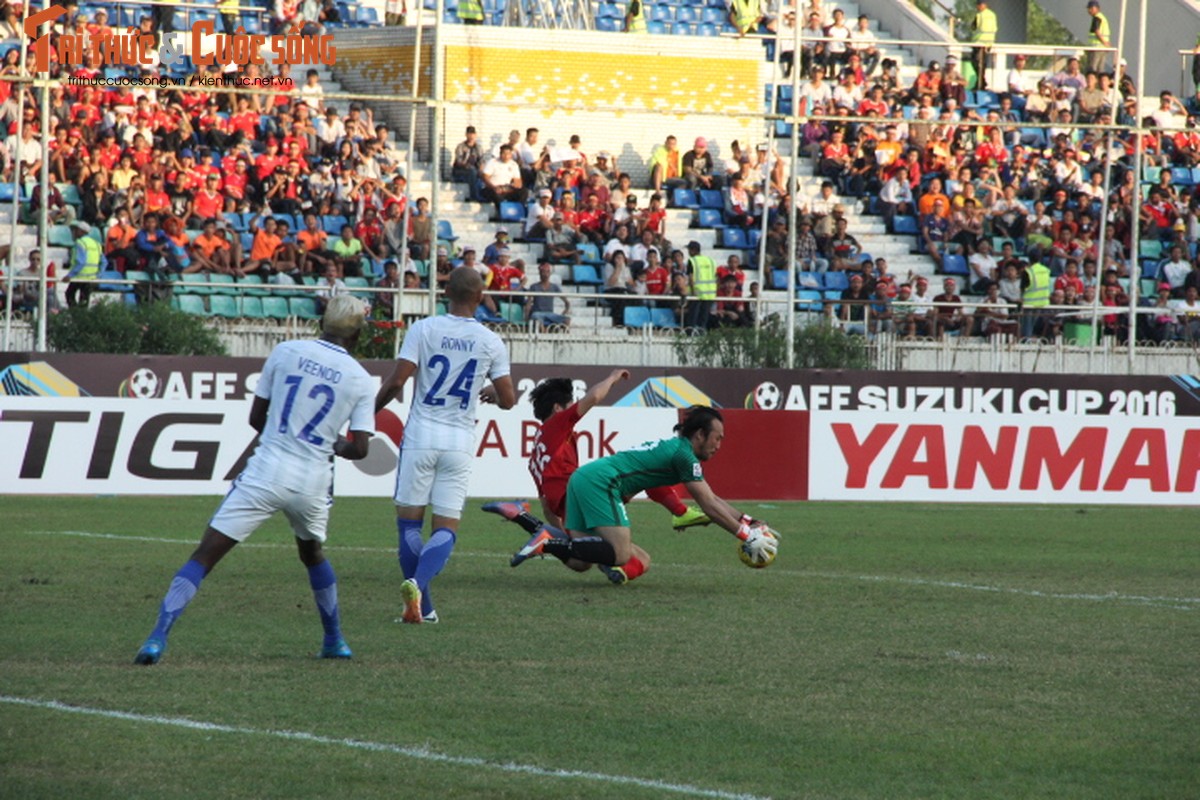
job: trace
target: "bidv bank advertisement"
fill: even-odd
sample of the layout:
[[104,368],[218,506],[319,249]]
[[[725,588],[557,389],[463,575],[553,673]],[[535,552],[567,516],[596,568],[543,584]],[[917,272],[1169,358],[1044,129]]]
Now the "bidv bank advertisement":
[[[723,449],[704,467],[707,479],[721,495],[737,499],[775,499],[1200,505],[1200,379],[1193,376],[1107,377],[1055,375],[638,368],[579,424],[581,462],[671,434],[680,409],[696,403],[720,406],[727,420]],[[246,422],[261,359],[0,354],[0,492],[15,494],[222,494],[253,451],[254,433]],[[541,379],[572,377],[578,397],[611,368],[515,365],[518,406],[510,411],[478,406],[472,496],[531,496],[534,487],[525,467],[537,428],[527,394]],[[377,415],[377,433],[366,461],[336,463],[335,492],[343,496],[390,496],[408,397]],[[381,381],[393,369],[389,362],[366,362],[368,371]]]

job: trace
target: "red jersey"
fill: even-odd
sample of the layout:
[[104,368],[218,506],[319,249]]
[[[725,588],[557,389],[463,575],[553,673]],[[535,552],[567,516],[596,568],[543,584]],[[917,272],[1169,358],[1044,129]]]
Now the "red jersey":
[[239,200],[244,198],[248,181],[248,173],[239,173],[235,171],[231,171],[224,176],[224,193],[229,197]]
[[648,294],[653,295],[661,295],[666,291],[669,280],[669,274],[666,268],[661,266],[646,271],[646,282]]
[[565,498],[568,480],[579,467],[576,445],[577,435],[573,429],[581,418],[576,402],[566,409],[551,416],[539,429],[534,438],[532,452],[527,466],[539,493],[548,509],[561,519],[565,518]]
[[245,138],[252,141],[256,136],[260,120],[260,116],[257,112],[251,111],[234,113],[230,118],[230,126],[233,130],[242,132]]
[[203,219],[214,218],[219,218],[223,216],[224,198],[220,193],[214,192],[211,196],[206,189],[197,192],[193,200],[193,209],[196,215]]

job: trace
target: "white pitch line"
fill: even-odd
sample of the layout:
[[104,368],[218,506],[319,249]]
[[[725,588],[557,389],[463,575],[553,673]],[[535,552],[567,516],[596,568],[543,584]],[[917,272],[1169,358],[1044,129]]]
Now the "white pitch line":
[[[1133,595],[1115,592],[1099,593],[1068,593],[952,581],[880,575],[865,575],[799,570],[775,569],[773,573],[828,580],[847,580],[877,583],[889,583],[1011,595],[1058,600],[1097,602],[1116,602],[1187,611],[1200,610],[1200,598]],[[196,541],[159,537],[124,535],[76,531],[20,531],[32,535],[65,536],[186,545]],[[352,547],[330,546],[331,551],[394,553],[394,548],[376,547]],[[456,549],[454,555],[458,557],[498,559],[497,554]],[[655,562],[662,567],[718,571],[701,565]],[[241,543],[240,548],[284,548],[289,546],[282,543]]]
[[545,778],[570,779],[636,787],[683,795],[721,800],[771,800],[763,796],[717,790],[656,780],[586,771],[546,768],[511,762],[497,762],[475,757],[449,755],[424,748],[346,738],[329,737],[302,731],[260,729],[193,720],[188,718],[149,715],[72,705],[56,701],[0,695],[0,703],[75,714],[140,723],[146,723],[207,732],[267,737],[398,755],[417,760],[451,765],[486,769]]

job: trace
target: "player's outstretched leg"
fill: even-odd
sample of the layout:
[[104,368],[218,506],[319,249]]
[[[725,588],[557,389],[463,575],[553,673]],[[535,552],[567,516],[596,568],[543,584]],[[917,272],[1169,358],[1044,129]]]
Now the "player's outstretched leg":
[[572,538],[559,529],[545,524],[542,529],[529,540],[529,542],[510,559],[510,564],[514,568],[535,555],[551,555],[565,562],[571,559],[589,563],[608,565],[614,565],[616,561],[616,553],[611,543],[598,536],[579,536]]
[[682,501],[679,490],[674,486],[651,487],[647,492],[647,496],[668,510],[672,515],[672,525],[675,530],[682,530],[693,526],[710,524],[711,520],[708,516],[698,509],[689,507]]
[[307,567],[311,587],[324,631],[324,638],[319,657],[329,659],[348,659],[352,657],[352,651],[342,637],[340,630],[340,618],[336,577],[331,565],[327,560],[322,560],[318,563]]
[[529,502],[524,500],[514,500],[510,501],[497,501],[484,504],[481,509],[486,512],[498,514],[508,520],[517,524],[531,534],[535,534],[541,527],[543,523],[531,514],[531,507]]
[[168,637],[171,628],[196,593],[208,570],[197,560],[188,560],[176,573],[160,605],[160,609],[156,625],[135,656],[134,663],[141,665],[152,665],[158,663],[166,649]]
[[[541,555],[545,552],[550,552],[545,549],[548,543],[557,541],[570,542],[565,532],[551,526],[543,524],[540,528],[522,548],[510,558],[510,566],[515,567],[532,557]],[[563,556],[558,556],[564,560]]]

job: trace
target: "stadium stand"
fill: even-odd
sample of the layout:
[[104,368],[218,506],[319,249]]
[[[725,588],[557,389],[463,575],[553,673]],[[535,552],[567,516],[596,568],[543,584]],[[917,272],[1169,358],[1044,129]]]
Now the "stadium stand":
[[[1164,101],[1145,145],[1154,162],[1134,176],[1128,154],[1113,164],[1107,242],[1099,242],[1099,138],[1086,130],[1030,127],[1044,110],[1035,96],[971,90],[955,58],[923,65],[873,25],[882,62],[869,72],[854,58],[813,55],[801,60],[802,82],[797,97],[776,71],[763,87],[766,111],[803,105],[810,117],[801,134],[802,180],[791,200],[811,227],[830,272],[798,274],[795,295],[806,310],[821,307],[861,269],[869,294],[883,281],[893,297],[903,276],[949,274],[1000,281],[1006,266],[1045,262],[1056,279],[1069,261],[1097,263],[1083,275],[1083,288],[1097,291],[1110,271],[1120,287],[1132,260],[1157,269],[1165,246],[1180,243],[1192,269],[1169,288],[1179,301],[1200,273],[1196,252],[1200,215],[1200,137],[1179,100]],[[388,212],[415,201],[414,186],[429,187],[428,168],[403,162],[396,142],[367,104],[334,104],[322,96],[339,88],[328,69],[321,67],[273,97],[160,92],[148,103],[121,89],[71,85],[57,99],[43,154],[58,179],[45,199],[56,223],[48,236],[59,264],[68,264],[76,244],[69,221],[80,218],[94,225],[111,265],[128,275],[173,277],[175,302],[189,312],[224,318],[312,318],[317,304],[300,287],[331,264],[366,298],[395,260],[418,288],[429,280],[431,253],[402,253],[399,221]],[[638,280],[652,270],[649,249],[666,274],[687,268],[671,258],[693,239],[718,262],[736,252],[753,280],[780,292],[788,277],[780,262],[779,240],[768,235],[765,262],[757,252],[763,230],[786,218],[779,195],[790,154],[760,146],[732,153],[712,188],[689,188],[686,161],[666,172],[664,209],[655,208],[647,187],[622,185],[597,153],[582,170],[603,175],[603,193],[554,163],[521,165],[546,185],[580,263],[555,267],[567,290],[665,294],[671,279]],[[445,259],[433,279],[463,261],[485,273],[492,289],[517,291],[531,283],[548,242],[518,235],[496,253],[482,250],[499,225],[522,230],[536,204],[506,201],[494,206],[473,202],[478,187],[457,182],[433,236]],[[734,31],[723,9],[711,3],[650,6],[649,29],[666,35],[707,36]],[[333,30],[383,25],[374,5],[338,3],[313,22]],[[1039,75],[1039,87],[1075,117],[1081,105],[1074,66]],[[916,214],[895,214],[885,226],[883,185],[904,166]],[[972,274],[979,241],[1001,237],[1012,246],[984,277]],[[275,12],[266,19],[247,11],[238,20],[248,30],[278,30],[299,21]],[[620,28],[624,7],[607,1],[596,7],[597,36]],[[163,71],[199,83],[215,75],[183,57]],[[490,318],[521,325],[520,305],[502,299],[489,305]],[[620,249],[634,267],[618,287],[609,284],[612,254]],[[40,197],[23,184],[21,218],[31,222]],[[13,245],[18,259],[28,250],[37,229],[25,224]],[[6,157],[0,201],[12,194],[16,158]],[[624,305],[624,324],[641,326],[641,306]],[[948,255],[935,261],[927,251],[932,229]],[[267,67],[246,72],[289,82],[293,76]],[[648,158],[658,142],[630,141],[629,148]],[[1136,255],[1129,254],[1131,229],[1140,224],[1143,238]],[[14,155],[21,147],[10,124],[3,152]],[[944,231],[932,207],[933,194],[944,195]],[[1136,97],[1114,117],[1120,122],[1139,112]],[[96,3],[79,10],[97,31]],[[484,3],[488,23],[504,13],[498,5]],[[82,80],[102,73],[83,66],[71,74]],[[25,109],[30,125],[40,124],[36,107]],[[454,5],[448,4],[446,22],[459,23]],[[623,242],[613,236],[622,222],[629,234]],[[671,328],[656,314],[644,323]],[[839,124],[839,114],[867,121]],[[854,18],[857,6],[838,4]]]

